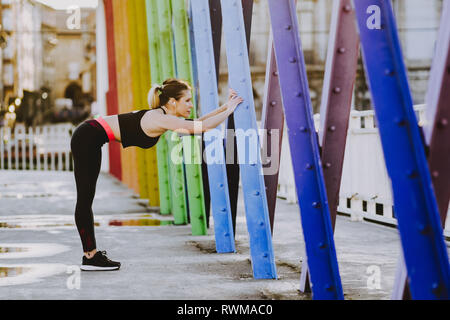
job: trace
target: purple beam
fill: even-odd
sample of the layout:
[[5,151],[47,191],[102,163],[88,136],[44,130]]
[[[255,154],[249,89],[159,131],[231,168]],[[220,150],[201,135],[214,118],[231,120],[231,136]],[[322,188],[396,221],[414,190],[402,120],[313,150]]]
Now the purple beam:
[[[333,231],[335,226],[344,158],[353,90],[356,75],[359,50],[359,38],[355,22],[355,13],[351,4],[351,0],[334,0],[333,5],[327,56],[320,112],[320,116],[319,142],[322,146],[322,153],[321,157],[327,194]],[[308,277],[307,259],[302,262],[302,269],[300,287],[301,292],[310,291]]]
[[313,299],[344,299],[339,273],[326,192],[319,152],[319,147],[313,121],[312,108],[306,70],[299,33],[295,2],[294,0],[269,0],[269,7],[275,52],[279,75],[279,80],[288,130],[290,148],[298,200],[300,208],[302,228],[311,276]]
[[359,38],[355,23],[355,13],[351,5],[351,0],[335,0],[329,45],[321,107],[321,117],[325,122],[321,121],[321,127],[319,131],[320,138],[319,142],[322,146],[322,163],[324,170],[324,176],[330,210],[332,225],[334,230],[336,217],[342,173],[349,120],[353,90],[356,75],[359,50]]
[[[284,122],[284,114],[282,101],[278,77],[278,73],[273,45],[272,37],[270,37],[269,44],[269,49],[265,80],[265,94],[262,115],[262,129],[267,130],[267,138],[262,141],[264,153],[268,161],[263,160],[264,176],[268,205],[269,215],[272,233],[273,235],[273,229],[276,201],[281,150]],[[272,146],[272,137],[279,139],[276,144]]]
[[217,82],[219,82],[219,78],[220,56],[221,45],[222,25],[222,14],[221,9],[220,0],[209,0],[210,16],[212,33],[215,63]]
[[444,9],[442,17],[435,57],[432,65],[426,101],[427,105],[426,112],[427,123],[424,127],[424,132],[426,143],[429,147],[429,157],[428,161],[439,209],[442,224],[444,225],[447,213],[450,195],[450,172],[449,168],[450,158],[450,130],[449,126],[450,118],[450,108],[448,107],[450,103],[450,4],[444,1]]

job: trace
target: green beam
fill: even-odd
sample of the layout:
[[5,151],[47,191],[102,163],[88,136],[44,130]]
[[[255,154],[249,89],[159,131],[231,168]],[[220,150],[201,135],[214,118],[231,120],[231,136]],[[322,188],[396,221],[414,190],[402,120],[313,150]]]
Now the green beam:
[[[207,235],[206,213],[204,198],[201,165],[201,153],[197,136],[185,136],[182,138],[185,163],[190,217],[191,226],[193,235]],[[189,32],[187,13],[185,5],[185,0],[172,0],[172,10],[173,18],[177,73],[178,77],[187,81],[192,85],[193,81]],[[190,118],[196,118],[196,104],[194,92],[192,93],[194,104]]]
[[[159,26],[158,19],[159,21],[157,6],[157,0],[145,0],[147,20],[149,54],[151,78],[152,83],[162,83],[162,69],[160,63],[160,57]],[[168,148],[166,140],[164,136],[162,136],[156,146],[157,150],[158,181],[159,187],[160,213],[164,215],[172,213],[171,202],[171,197],[169,179],[168,160]]]
[[[172,206],[172,212],[175,224],[187,224],[188,220],[187,215],[187,209],[185,193],[185,180],[183,164],[174,162],[178,159],[182,159],[182,144],[178,134],[172,131],[168,131],[165,135],[168,146],[168,155],[167,159],[169,168]],[[162,0],[157,0],[158,6],[158,12],[160,19],[158,21],[160,29],[159,38],[161,46],[161,53],[162,79],[172,78],[176,76],[173,49],[171,22],[172,22],[170,1]]]
[[[145,0],[135,0],[128,3],[135,5],[135,17],[137,28],[138,49],[137,56],[139,60],[140,66],[139,78],[140,84],[139,109],[148,109],[147,94],[151,86],[151,80],[149,60],[149,52],[147,30],[146,13]],[[157,157],[156,152],[156,148],[143,149],[143,157],[145,165],[147,198],[150,206],[159,206],[160,204],[159,198]]]
[[[185,181],[183,163],[175,163],[176,159],[182,159],[182,144],[178,134],[172,131],[168,131],[165,135],[168,146],[168,155],[167,159],[169,169],[172,212],[175,224],[187,224],[187,209],[185,193]],[[162,0],[157,0],[158,19],[159,29],[160,55],[161,71],[162,79],[172,78],[176,76],[175,71],[175,63],[173,51],[173,46],[171,24],[171,12],[170,1]]]

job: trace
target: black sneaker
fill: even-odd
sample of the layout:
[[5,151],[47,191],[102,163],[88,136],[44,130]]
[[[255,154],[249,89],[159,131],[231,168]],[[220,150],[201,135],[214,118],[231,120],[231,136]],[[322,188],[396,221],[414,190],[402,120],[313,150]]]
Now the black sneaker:
[[118,270],[121,266],[120,262],[111,261],[106,255],[106,251],[97,251],[95,255],[90,259],[89,259],[85,256],[83,256],[82,264],[80,267],[81,270],[86,271],[107,271]]

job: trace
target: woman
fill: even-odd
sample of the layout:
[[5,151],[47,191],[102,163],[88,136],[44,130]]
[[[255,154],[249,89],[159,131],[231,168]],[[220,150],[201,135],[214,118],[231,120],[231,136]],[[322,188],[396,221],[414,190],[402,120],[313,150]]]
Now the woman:
[[162,134],[168,130],[187,134],[198,134],[217,127],[228,117],[243,100],[231,88],[227,103],[214,111],[194,121],[188,121],[179,118],[189,118],[193,106],[192,101],[191,88],[186,82],[176,79],[167,79],[162,86],[156,84],[149,90],[148,101],[150,109],[103,117],[86,121],[76,128],[71,139],[71,148],[74,161],[74,172],[77,190],[77,199],[75,213],[75,221],[82,243],[84,254],[82,261],[81,269],[86,271],[103,270],[116,270],[120,268],[120,263],[108,259],[105,251],[97,251],[94,230],[94,222],[92,208],[97,179],[100,171],[101,161],[101,148],[104,143],[115,140],[121,142],[123,148],[135,146],[147,149],[155,145]]

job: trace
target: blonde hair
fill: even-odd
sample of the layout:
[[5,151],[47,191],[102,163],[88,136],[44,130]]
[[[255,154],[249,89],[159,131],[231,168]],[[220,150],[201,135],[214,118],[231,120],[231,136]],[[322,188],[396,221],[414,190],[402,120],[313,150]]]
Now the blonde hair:
[[164,105],[168,102],[170,98],[174,98],[175,100],[179,100],[183,95],[183,91],[191,90],[190,85],[185,81],[177,79],[169,78],[163,82],[163,85],[155,84],[154,83],[148,93],[148,104],[151,109],[154,109]]
[[158,84],[153,84],[153,85],[150,90],[149,89],[147,100],[148,98],[148,104],[150,108],[150,109],[154,109],[160,106],[160,100],[158,91],[162,91],[162,86]]

